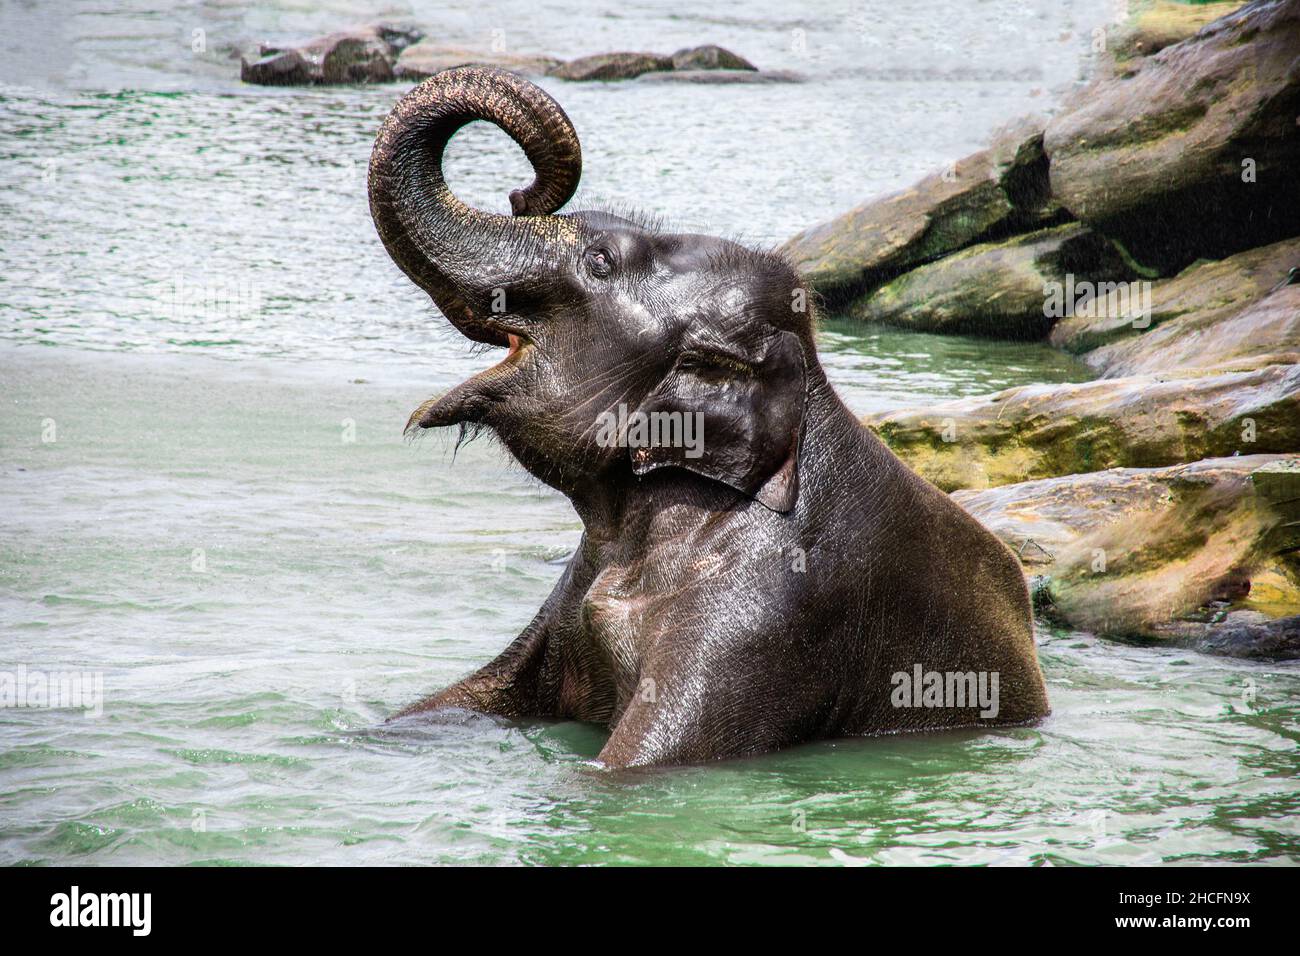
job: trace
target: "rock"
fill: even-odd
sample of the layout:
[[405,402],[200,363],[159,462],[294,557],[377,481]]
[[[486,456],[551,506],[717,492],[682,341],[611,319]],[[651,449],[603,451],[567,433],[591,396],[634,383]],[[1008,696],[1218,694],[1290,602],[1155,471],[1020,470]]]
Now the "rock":
[[1005,339],[1038,339],[1048,334],[1057,318],[1047,314],[1045,288],[1048,283],[1065,284],[1067,274],[1089,275],[1097,279],[1126,279],[1125,265],[1108,242],[1077,223],[1023,234],[999,243],[977,244],[907,272],[851,304],[846,313],[854,318],[927,332],[968,334]]
[[[323,84],[344,84],[391,81],[393,77],[391,55],[389,48],[381,39],[362,36],[343,36],[320,46],[319,68]],[[312,52],[314,48],[308,47],[308,54]]]
[[992,487],[1031,479],[1086,473],[1117,467],[1152,467],[1240,453],[1285,453],[1300,449],[1300,365],[1276,365],[1243,372],[1212,373],[1168,380],[1152,374],[1074,384],[1024,386],[918,409],[876,414],[864,419],[901,458],[943,490]]
[[1150,283],[1151,312],[1143,328],[1136,328],[1131,320],[1115,317],[1088,318],[1077,316],[1064,319],[1052,331],[1051,342],[1081,356],[1086,363],[1105,377],[1196,370],[1211,366],[1244,369],[1300,361],[1300,284],[1288,284],[1290,270],[1300,268],[1300,238],[1245,252],[1224,260],[1194,264],[1176,278]]
[[1173,644],[1206,653],[1237,658],[1264,660],[1300,660],[1300,615],[1274,620],[1249,620],[1237,613],[1230,614],[1221,622],[1172,622],[1152,628],[1154,636],[1166,639]]
[[867,202],[834,219],[797,234],[781,248],[830,308],[839,306],[910,269],[979,242],[994,241],[1027,230],[1068,220],[1050,198],[1047,160],[1042,147],[1041,125],[1027,120],[996,137],[992,146],[922,180],[915,187]]
[[392,22],[379,22],[371,27],[388,48],[391,56],[395,57],[409,47],[421,41],[425,35],[423,31],[418,28],[408,24]]
[[1268,502],[1281,518],[1281,522],[1274,531],[1272,550],[1277,553],[1291,555],[1300,565],[1300,459],[1288,458],[1268,464],[1252,472],[1251,480],[1260,498]]
[[1148,56],[1194,35],[1204,26],[1238,9],[1243,5],[1241,0],[1192,4],[1167,0],[1156,0],[1134,10],[1127,20],[1111,31],[1111,37],[1107,45],[1117,58],[1124,59],[1136,56]]
[[1137,263],[1169,276],[1199,258],[1222,258],[1243,250],[1300,234],[1300,189],[1296,189],[1295,170],[1300,164],[1300,72],[1293,61],[1300,46],[1300,4],[1292,0],[1259,0],[1208,25],[1196,35],[1148,57],[1131,60],[1125,70],[1085,87],[1047,124],[1044,145],[1050,158],[1051,194],[1077,218],[1120,242]]
[[393,22],[380,22],[355,28],[312,40],[298,47],[283,47],[267,44],[260,44],[260,56],[271,56],[295,50],[301,50],[322,45],[338,37],[347,36],[367,39],[374,38],[383,43],[390,57],[394,57],[407,47],[420,41],[424,36],[424,32],[414,26]]
[[426,40],[410,46],[401,52],[394,67],[394,74],[398,79],[418,81],[446,69],[463,65],[486,66],[496,67],[524,75],[539,76],[547,74],[561,65],[562,61],[546,56],[476,51],[470,49],[441,44]]
[[673,70],[673,58],[652,53],[616,52],[578,58],[559,65],[548,71],[550,76],[573,81],[608,81],[628,79],[650,72]]
[[719,70],[735,70],[756,71],[757,67],[742,57],[716,45],[705,45],[697,47],[680,49],[671,55],[672,69],[679,71]]
[[420,36],[419,30],[388,24],[377,24],[347,30],[314,39],[295,48],[262,47],[262,58],[250,63],[241,57],[241,81],[259,85],[324,85],[384,82],[394,79],[393,63],[398,51]]
[[804,76],[794,71],[778,70],[763,71],[741,70],[710,69],[706,70],[675,70],[668,72],[653,72],[642,75],[637,82],[685,83],[702,84],[752,84],[795,83],[804,81]]
[[[1107,526],[1128,523],[1139,513],[1176,506],[1189,492],[1228,486],[1234,498],[1258,494],[1251,476],[1276,465],[1300,468],[1300,456],[1274,455],[1243,455],[1199,460],[1191,463],[1144,469],[1122,468],[1015,483],[987,489],[954,491],[950,497],[1010,547],[1027,569],[1050,572],[1062,556],[1080,540]],[[1272,499],[1260,495],[1273,509]]]
[[1203,313],[1196,313],[1151,330],[1149,339],[1139,336],[1097,350],[1084,356],[1085,361],[1108,377],[1162,370],[1173,373],[1207,367],[1242,370],[1276,364],[1300,362],[1300,285],[1290,285],[1278,289],[1258,302],[1227,318],[1215,320]]
[[724,48],[709,45],[679,50],[670,57],[652,53],[617,52],[579,58],[567,63],[549,56],[485,51],[424,40],[420,31],[401,24],[380,23],[325,36],[291,48],[262,46],[260,59],[250,63],[241,57],[241,77],[246,82],[268,85],[306,85],[371,82],[399,79],[417,81],[443,70],[462,65],[491,66],[526,75],[549,75],[568,80],[601,81],[627,79],[651,73],[672,74],[678,82],[726,83],[791,82],[801,78],[784,70],[759,74],[752,63]]
[[[1107,635],[1142,636],[1193,641],[1202,649],[1218,653],[1275,654],[1280,643],[1265,614],[1254,608],[1224,615],[1222,611],[1252,594],[1252,579],[1278,562],[1275,529],[1286,519],[1272,501],[1256,491],[1253,474],[1273,467],[1300,468],[1300,456],[1251,455],[1206,460],[1158,469],[1120,469],[1020,483],[987,490],[955,492],[953,498],[1009,546],[1039,583],[1036,598],[1045,615],[1063,624]],[[1300,610],[1300,578],[1293,578],[1282,596],[1284,616]],[[1231,623],[1235,634],[1217,625]]]
[[600,81],[628,79],[641,76],[661,82],[723,83],[755,83],[794,82],[803,78],[788,71],[775,71],[760,73],[754,65],[742,57],[716,45],[680,49],[670,56],[648,53],[613,53],[584,57],[554,66],[549,71],[550,75],[569,80]]
[[292,50],[267,55],[251,63],[241,57],[241,82],[267,86],[293,86],[310,85],[315,82],[313,69],[299,52]]

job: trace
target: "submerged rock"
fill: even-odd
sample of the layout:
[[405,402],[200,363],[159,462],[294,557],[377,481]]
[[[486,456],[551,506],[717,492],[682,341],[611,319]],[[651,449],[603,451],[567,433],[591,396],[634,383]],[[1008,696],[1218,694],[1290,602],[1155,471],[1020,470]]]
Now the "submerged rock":
[[525,75],[538,76],[547,74],[561,65],[561,60],[544,56],[480,51],[438,43],[426,40],[406,48],[398,57],[394,69],[394,74],[398,79],[418,81],[445,69],[464,65],[496,67]]
[[757,67],[744,58],[724,48],[712,44],[681,49],[671,55],[672,67],[675,71],[731,70],[757,71]]
[[673,62],[671,57],[650,53],[626,52],[615,52],[582,57],[561,64],[548,71],[550,76],[573,81],[610,81],[634,78],[648,72],[673,70]]
[[926,332],[970,334],[1005,339],[1039,339],[1049,332],[1056,320],[1046,307],[1045,287],[1052,281],[1064,285],[1067,273],[1085,275],[1098,279],[1126,278],[1125,265],[1108,242],[1077,223],[1027,233],[998,243],[977,244],[929,264],[919,266],[852,303],[846,311],[853,318]]
[[834,308],[910,269],[979,242],[993,240],[1069,219],[1050,199],[1047,160],[1043,150],[1041,125],[1027,120],[996,137],[992,146],[922,180],[914,187],[867,202],[834,219],[799,233],[781,247],[807,281]]
[[637,82],[712,84],[752,84],[795,83],[804,81],[804,76],[794,71],[778,70],[755,71],[751,70],[709,69],[705,70],[675,70],[668,72],[653,72],[644,74]]
[[1173,644],[1206,653],[1237,658],[1264,660],[1300,660],[1300,615],[1271,620],[1263,616],[1246,612],[1235,612],[1227,615],[1222,621],[1210,622],[1175,621],[1153,627],[1152,634]]
[[241,58],[241,82],[267,86],[292,86],[311,85],[317,81],[313,77],[320,74],[298,51],[293,50],[266,55],[251,63]]
[[1275,365],[1253,370],[1168,379],[1147,375],[1062,385],[1033,385],[926,407],[867,416],[864,420],[909,465],[943,490],[987,488],[1029,479],[1081,474],[1116,467],[1152,467],[1234,454],[1285,453],[1300,449],[1300,365]]
[[958,491],[952,497],[1016,553],[1028,572],[1042,577],[1037,600],[1050,616],[1066,624],[1105,635],[1177,638],[1207,651],[1245,656],[1287,656],[1289,625],[1280,629],[1262,612],[1251,609],[1249,618],[1204,611],[1208,604],[1230,608],[1252,593],[1252,582],[1259,577],[1272,578],[1282,613],[1300,611],[1300,567],[1285,555],[1277,530],[1288,522],[1289,514],[1256,487],[1255,474],[1291,470],[1300,480],[1300,456],[1251,455],[1213,459],[1157,469],[1120,469],[1020,483],[982,491]]
[[314,39],[298,47],[286,48],[263,46],[261,58],[251,63],[241,57],[241,81],[259,85],[324,85],[384,82],[393,79],[393,63],[398,53],[421,36],[418,30],[389,24],[375,24],[336,33]]
[[1290,0],[1258,0],[1156,54],[1129,61],[1125,69],[1086,87],[1047,125],[1044,143],[1049,158],[1052,195],[1076,217],[1122,244],[1136,261],[1166,276],[1202,257],[1218,258],[1300,233],[1300,189],[1296,189],[1295,170],[1300,164],[1300,72],[1295,67],[1296,50],[1300,50],[1300,4]]

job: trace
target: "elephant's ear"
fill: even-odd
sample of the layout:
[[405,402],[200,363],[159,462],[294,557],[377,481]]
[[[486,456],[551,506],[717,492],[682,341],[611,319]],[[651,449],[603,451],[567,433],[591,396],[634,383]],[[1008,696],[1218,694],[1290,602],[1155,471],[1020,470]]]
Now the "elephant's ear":
[[[793,508],[798,490],[798,459],[806,401],[806,367],[799,337],[790,331],[777,331],[768,339],[757,361],[709,348],[686,348],[666,377],[643,402],[629,429],[628,444],[634,471],[639,475],[661,467],[680,467],[716,480],[752,497],[771,510],[785,514]],[[636,441],[635,427],[645,428],[648,441]],[[681,435],[686,441],[664,440]]]

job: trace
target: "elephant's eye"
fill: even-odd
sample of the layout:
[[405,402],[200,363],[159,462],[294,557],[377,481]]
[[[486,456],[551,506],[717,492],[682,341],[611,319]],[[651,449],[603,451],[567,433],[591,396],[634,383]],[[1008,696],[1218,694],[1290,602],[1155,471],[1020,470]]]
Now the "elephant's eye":
[[717,382],[751,377],[755,374],[753,367],[737,359],[711,351],[690,351],[683,354],[678,361],[678,367],[706,381]]
[[584,256],[587,269],[594,276],[598,278],[606,278],[611,274],[613,266],[612,256],[606,249],[599,247],[592,247],[587,250]]

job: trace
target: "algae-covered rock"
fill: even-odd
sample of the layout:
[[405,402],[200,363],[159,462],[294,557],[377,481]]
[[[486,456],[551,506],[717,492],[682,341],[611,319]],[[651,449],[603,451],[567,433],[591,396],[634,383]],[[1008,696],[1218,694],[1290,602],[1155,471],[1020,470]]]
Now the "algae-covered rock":
[[909,269],[980,242],[1067,220],[1049,196],[1047,160],[1043,150],[1041,123],[1024,121],[997,136],[992,146],[927,177],[909,189],[869,201],[829,221],[802,231],[781,246],[806,281],[833,306],[840,305]]
[[1239,370],[1300,361],[1300,285],[1290,285],[1277,289],[1259,301],[1228,317],[1215,320],[1198,313],[1153,329],[1149,338],[1130,338],[1084,355],[1084,361],[1108,377],[1162,371],[1173,374],[1209,366]]
[[1126,59],[1135,56],[1148,56],[1193,36],[1208,24],[1240,8],[1245,0],[1229,0],[1225,2],[1191,3],[1168,0],[1140,0],[1131,5],[1128,18],[1112,30],[1107,47],[1117,58]]
[[1253,476],[1277,466],[1289,469],[1300,479],[1300,455],[1239,455],[1147,469],[1122,468],[1015,483],[981,490],[966,489],[953,492],[951,497],[1012,549],[1026,568],[1049,573],[1078,541],[1105,527],[1132,522],[1133,516],[1164,508],[1176,508],[1191,493],[1217,487],[1230,489],[1233,497],[1256,497],[1276,513],[1277,521],[1268,525],[1284,523],[1287,517],[1270,497],[1259,492]]
[[1086,473],[1117,467],[1152,467],[1234,454],[1285,453],[1300,449],[1300,365],[1276,365],[1253,370],[1168,379],[1152,375],[1100,380],[1080,384],[1032,385],[926,407],[871,415],[864,419],[905,462],[942,489],[985,488],[1031,479]]
[[287,48],[262,46],[262,58],[251,63],[241,59],[241,81],[261,85],[328,85],[384,82],[393,79],[393,62],[398,52],[420,35],[418,31],[388,24],[375,24],[338,32],[311,40],[297,47]]
[[1251,481],[1261,499],[1268,502],[1281,518],[1280,522],[1273,531],[1272,548],[1276,553],[1292,556],[1295,562],[1300,566],[1300,458],[1286,458],[1265,465],[1252,472]]
[[1125,278],[1125,265],[1106,240],[1077,223],[1023,234],[999,243],[977,244],[936,261],[916,267],[852,303],[845,311],[854,318],[927,332],[968,334],[1005,339],[1038,339],[1049,332],[1059,316],[1048,308],[1047,287],[1053,283],[1065,287],[1068,275],[1090,276],[1093,281]]
[[1046,126],[1044,145],[1049,158],[1052,195],[1076,217],[1122,244],[1136,262],[1168,276],[1199,258],[1221,258],[1245,249],[1300,234],[1300,194],[1294,172],[1300,164],[1300,74],[1295,61],[1300,45],[1300,4],[1290,0],[1257,0],[1158,53],[1129,61],[1126,68],[1081,90]]
[[582,57],[561,64],[548,71],[551,76],[570,81],[613,81],[633,78],[649,72],[673,70],[673,61],[671,57],[653,53],[633,52],[615,52]]
[[[1110,377],[1178,369],[1194,369],[1254,356],[1256,365],[1273,364],[1259,359],[1271,354],[1297,351],[1299,330],[1286,314],[1291,293],[1285,292],[1292,270],[1300,271],[1300,237],[1252,249],[1221,260],[1207,260],[1193,264],[1174,278],[1139,283],[1149,287],[1150,311],[1141,324],[1113,310],[1094,310],[1064,317],[1051,331],[1050,343],[1078,355],[1101,374]],[[1273,322],[1263,322],[1263,316],[1241,317],[1243,312],[1274,292],[1282,293],[1268,308],[1280,310]]]
[[672,68],[677,71],[720,70],[737,70],[754,71],[758,70],[750,61],[720,46],[710,44],[696,47],[681,49],[671,54]]
[[[1175,639],[1202,650],[1246,656],[1284,654],[1287,643],[1268,623],[1269,618],[1300,613],[1300,578],[1288,564],[1276,531],[1288,522],[1288,513],[1258,488],[1253,475],[1275,469],[1300,474],[1300,456],[1249,455],[1212,459],[1157,469],[1120,469],[1020,483],[987,490],[955,492],[953,498],[1008,545],[1040,581],[1039,602],[1059,622],[1105,635],[1135,635]],[[1272,580],[1271,616],[1251,605],[1252,586],[1260,576]],[[1242,631],[1243,617],[1234,618],[1232,632],[1219,628],[1228,608],[1249,609],[1249,627]]]

